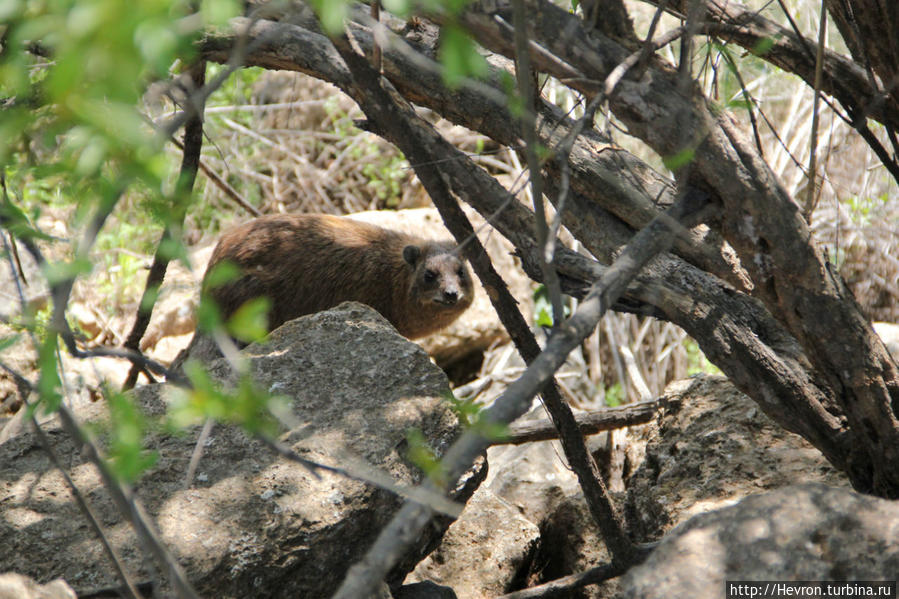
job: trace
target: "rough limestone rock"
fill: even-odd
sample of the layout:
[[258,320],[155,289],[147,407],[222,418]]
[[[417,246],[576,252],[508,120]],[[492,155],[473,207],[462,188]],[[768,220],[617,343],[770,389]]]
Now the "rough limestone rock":
[[[516,446],[493,446],[488,451],[489,473],[484,485],[513,506],[525,517],[539,528],[540,538],[532,561],[519,575],[520,588],[532,586],[584,570],[608,561],[609,555],[587,507],[576,476],[567,466],[561,444],[557,441],[544,441]],[[612,596],[616,582],[612,581],[572,592],[569,596],[573,599]],[[588,449],[593,449],[603,435],[588,436]],[[542,409],[537,410],[535,416],[545,415]],[[616,504],[621,504],[621,498],[613,497]]]
[[801,482],[820,482],[836,486],[849,486],[845,476],[830,465],[818,451],[798,435],[786,431],[766,417],[753,401],[739,391],[724,377],[700,375],[694,378],[670,384],[665,393],[666,398],[680,397],[680,401],[661,411],[655,422],[643,429],[649,438],[643,461],[629,481],[625,514],[631,534],[638,541],[655,540],[679,523],[694,515],[731,504],[746,496]]
[[580,488],[576,476],[567,466],[561,444],[557,441],[543,441],[519,445],[499,445],[488,448],[488,462],[491,466],[485,484],[490,490],[517,509],[524,517],[539,525],[549,517],[563,499],[580,494]]
[[[215,425],[207,442],[192,486],[184,490],[185,473],[198,436],[197,428],[182,436],[154,432],[148,442],[159,455],[157,464],[136,484],[136,492],[158,526],[162,537],[183,565],[203,597],[329,597],[352,564],[359,559],[402,502],[393,495],[359,482],[323,472],[319,480],[300,465],[283,460],[235,427]],[[456,418],[441,397],[448,389],[447,380],[419,347],[400,337],[382,317],[363,305],[347,303],[329,311],[291,321],[272,333],[266,345],[251,345],[245,350],[252,372],[262,387],[290,398],[293,414],[300,424],[284,440],[304,457],[334,465],[345,464],[348,456],[378,468],[403,485],[414,485],[422,474],[404,459],[406,429],[418,428],[437,453],[442,453],[459,432]],[[44,582],[60,576],[76,589],[112,587],[117,583],[100,547],[75,505],[70,492],[31,432],[24,432],[0,446],[0,571],[17,571]],[[73,478],[91,502],[110,538],[138,582],[150,578],[131,530],[111,503],[96,473],[57,426],[47,426],[47,433]],[[171,396],[165,385],[139,388],[136,401],[148,415],[162,415]],[[102,402],[85,407],[77,416],[89,422],[103,420]],[[437,541],[442,530],[431,525],[421,539],[421,554]],[[401,565],[392,580],[397,584],[422,556],[414,555]],[[211,368],[215,378],[231,380],[230,370],[221,362]],[[480,480],[473,475],[468,495]]]
[[438,585],[451,587],[458,599],[487,599],[509,592],[518,574],[533,558],[541,534],[537,526],[519,514],[516,509],[482,486],[470,500],[460,518],[450,526],[437,549],[422,561],[406,579],[406,585],[429,581]]
[[725,581],[741,580],[818,581],[837,580],[893,581],[899,571],[899,503],[862,495],[846,489],[817,484],[791,486],[745,498],[735,505],[694,517],[667,536],[642,565],[632,569],[622,579],[622,599],[667,599],[673,597],[689,597],[693,599],[719,599],[724,596]]
[[0,574],[0,599],[76,599],[76,593],[62,580],[54,580],[44,585],[39,584],[29,577],[14,573]]

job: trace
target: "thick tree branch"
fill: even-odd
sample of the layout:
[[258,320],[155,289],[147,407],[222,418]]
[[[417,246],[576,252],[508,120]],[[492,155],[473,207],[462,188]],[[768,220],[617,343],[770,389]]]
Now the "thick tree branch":
[[[445,176],[434,165],[445,163],[444,152],[431,152],[428,140],[431,136],[420,134],[422,124],[412,125],[418,119],[411,110],[403,108],[390,97],[364,59],[353,52],[346,43],[337,46],[354,75],[356,83],[350,90],[363,109],[406,154],[427,158],[415,169],[453,230],[453,219],[465,219],[451,197],[444,181]],[[632,563],[637,555],[636,550],[623,534],[619,518],[610,504],[594,463],[586,449],[571,412],[550,385],[546,390],[546,404],[560,430],[565,451],[583,486],[591,511],[598,522],[616,563]],[[388,570],[402,550],[390,535],[384,534],[361,566],[350,572],[337,597],[357,596],[369,589],[367,585]],[[663,235],[664,227],[639,234],[650,247],[647,254],[631,257],[625,252],[627,266],[618,280],[613,266],[610,280],[625,281],[622,287],[613,286],[602,294],[607,305],[615,301],[643,263],[673,240],[674,234]],[[497,306],[504,323],[511,317],[511,332],[528,330],[514,304],[510,310],[504,306]],[[474,257],[483,259],[486,255],[475,240],[466,240],[473,232],[466,219],[455,232],[460,240],[476,248]],[[528,361],[536,365],[540,358],[535,340],[526,334],[525,344],[520,349]],[[503,284],[495,285],[485,278],[485,286],[495,294],[505,288]],[[572,334],[566,330],[570,320],[556,333],[563,338]],[[573,345],[564,350],[561,359],[588,334],[588,329]],[[475,261],[476,270],[487,276],[495,273],[482,273],[479,261]],[[417,521],[424,516],[416,512],[409,517]],[[455,475],[453,461],[446,467]],[[588,294],[585,304],[589,306],[593,301]],[[552,379],[552,371],[541,385]]]
[[[612,110],[628,127],[630,133],[642,139],[663,157],[677,157],[683,145],[680,134],[686,121],[695,133],[690,184],[709,192],[723,207],[721,227],[726,238],[737,251],[756,286],[753,292],[802,344],[814,369],[814,379],[823,381],[848,420],[848,433],[855,439],[843,461],[856,488],[899,497],[899,471],[884,464],[899,463],[899,371],[841,280],[832,274],[820,250],[812,242],[810,232],[796,205],[736,126],[731,117],[712,110],[696,85],[685,94],[679,92],[677,73],[656,56],[639,78],[625,77],[611,103]],[[569,84],[583,93],[592,93],[590,81],[602,80],[627,56],[627,50],[601,34],[584,31],[576,17],[544,0],[526,0],[534,17],[528,21],[530,36],[549,52],[566,57],[568,63],[588,75],[584,81],[573,81]],[[476,4],[462,18],[480,43],[510,57],[514,51],[495,18],[509,13],[509,3],[500,0]],[[557,65],[536,53],[531,57],[543,68],[554,74]],[[832,331],[840,331],[843,344],[832,343]],[[757,390],[747,389],[748,394],[758,398]],[[560,37],[559,30],[570,34]]]
[[[631,287],[626,298],[615,309],[637,310],[676,322],[698,340],[705,354],[776,421],[807,438],[838,467],[847,470],[854,442],[841,428],[839,411],[826,387],[820,387],[799,344],[756,299],[741,294],[695,267],[663,255]],[[594,200],[603,197],[630,215],[639,202],[666,188],[653,187],[637,174],[652,171],[624,151],[594,141],[589,130],[575,144],[573,163],[573,188],[565,224],[593,255],[610,261],[634,232]],[[462,123],[502,140],[517,139],[515,120],[483,86],[450,92],[442,87],[438,74],[427,68],[410,68],[423,60],[388,44],[384,49],[384,71],[404,95],[453,118],[464,118],[460,105],[469,110],[472,119]],[[526,273],[537,281],[541,278],[537,256],[538,246],[531,232],[532,214],[463,153],[456,150],[444,165],[454,193],[474,207],[517,247]],[[260,22],[255,27],[271,41],[246,57],[251,64],[296,70],[330,81],[349,92],[352,79],[344,63],[323,36],[294,25]],[[559,247],[556,260],[565,292],[583,298],[589,283],[607,269]],[[230,37],[218,36],[203,43],[207,58],[226,60]],[[560,141],[566,132],[553,126],[561,120],[546,119],[543,129]],[[366,32],[353,29],[355,41],[365,48]]]
[[[705,33],[716,36],[726,42],[732,42],[779,68],[797,75],[813,88],[815,79],[816,41],[798,35],[793,29],[781,26],[741,3],[733,0],[706,0],[708,24],[702,29]],[[885,102],[884,91],[876,88],[866,73],[863,62],[856,62],[832,50],[826,50],[824,56],[821,92],[837,99],[845,106],[855,106],[868,116],[895,129],[899,127],[899,101]],[[667,3],[673,10],[685,12],[689,0],[671,0]],[[655,5],[661,5],[664,0],[643,0]]]

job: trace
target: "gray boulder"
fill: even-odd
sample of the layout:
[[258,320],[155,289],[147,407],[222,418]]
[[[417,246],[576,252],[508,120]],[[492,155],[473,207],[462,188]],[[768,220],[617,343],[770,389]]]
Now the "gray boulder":
[[459,519],[450,526],[437,549],[422,561],[406,579],[406,585],[429,582],[451,588],[458,599],[486,599],[500,595],[510,590],[517,578],[533,559],[540,536],[538,527],[518,513],[516,509],[482,486],[471,499]]
[[621,599],[666,599],[672,597],[689,597],[695,599],[719,599],[724,596],[726,581],[844,581],[849,580],[894,581],[899,570],[899,503],[862,495],[846,489],[817,484],[803,484],[749,497],[732,506],[694,517],[667,535],[643,564],[629,571],[622,579]]
[[693,378],[673,383],[666,389],[665,397],[678,400],[660,412],[655,421],[634,433],[647,439],[644,459],[628,482],[625,513],[631,534],[638,541],[655,540],[679,523],[694,515],[730,505],[747,496],[797,483],[820,482],[835,486],[849,486],[846,476],[831,466],[820,452],[799,436],[783,429],[768,418],[755,403],[721,376],[699,375]]
[[[359,559],[402,502],[396,496],[361,482],[324,472],[317,478],[303,467],[280,458],[236,427],[216,425],[207,441],[194,483],[184,489],[185,473],[198,436],[197,428],[182,436],[156,431],[149,438],[150,448],[158,452],[159,462],[136,484],[136,491],[164,539],[204,597],[329,597],[352,564]],[[335,465],[362,461],[388,474],[401,486],[419,483],[423,475],[405,459],[407,428],[418,428],[439,455],[459,433],[457,420],[442,396],[449,389],[445,376],[419,347],[398,335],[380,315],[360,304],[343,304],[336,309],[292,321],[273,332],[265,345],[251,345],[244,351],[253,375],[263,388],[290,398],[293,416],[300,423],[283,441],[308,459]],[[59,473],[52,468],[34,435],[25,432],[0,445],[0,502],[4,510],[0,525],[0,571],[19,571],[43,582],[60,576],[75,588],[104,588],[117,584],[96,539],[87,527]],[[54,447],[98,514],[109,537],[137,581],[151,579],[135,537],[112,504],[96,473],[58,426],[46,427]],[[147,415],[162,415],[172,400],[171,390],[163,384],[138,388],[134,399]],[[391,578],[396,585],[440,538],[442,526],[430,526],[423,535],[416,552],[399,565]],[[100,424],[106,417],[100,402],[79,412],[80,419]],[[234,379],[226,363],[212,364],[212,376],[229,385]],[[462,495],[470,494],[481,478],[472,476]]]

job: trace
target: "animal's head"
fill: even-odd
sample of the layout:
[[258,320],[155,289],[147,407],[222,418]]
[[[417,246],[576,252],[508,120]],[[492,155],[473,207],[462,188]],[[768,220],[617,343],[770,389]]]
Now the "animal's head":
[[471,274],[467,266],[450,247],[440,244],[428,244],[423,247],[408,245],[403,248],[403,257],[405,261],[414,272],[410,292],[422,304],[439,304],[450,310],[462,311],[472,303],[473,293]]

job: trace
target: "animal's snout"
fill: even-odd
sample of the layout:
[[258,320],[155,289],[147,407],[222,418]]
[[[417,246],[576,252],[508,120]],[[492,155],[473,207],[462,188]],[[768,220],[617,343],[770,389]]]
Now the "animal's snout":
[[459,299],[459,295],[457,291],[453,290],[445,290],[443,293],[443,302],[451,305],[456,303]]

